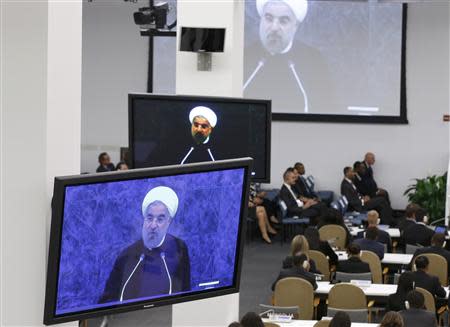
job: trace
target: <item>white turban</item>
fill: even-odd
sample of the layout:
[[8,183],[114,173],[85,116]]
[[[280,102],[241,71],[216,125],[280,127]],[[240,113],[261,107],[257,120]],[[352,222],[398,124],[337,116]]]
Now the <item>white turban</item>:
[[198,116],[201,116],[207,119],[210,125],[214,128],[216,125],[217,121],[217,117],[216,115],[210,108],[202,106],[197,106],[190,111],[189,118],[190,122],[193,123],[194,118]]
[[171,217],[173,218],[177,212],[178,204],[178,199],[177,195],[171,188],[163,186],[158,186],[149,191],[146,195],[142,203],[142,213],[145,218],[147,210],[150,205],[156,201],[162,202],[167,208]]
[[[306,16],[308,8],[308,5],[307,0],[278,0],[287,4],[291,9],[299,22],[302,22]],[[261,17],[263,14],[263,10],[266,3],[270,1],[275,1],[273,0],[256,0],[257,11]]]

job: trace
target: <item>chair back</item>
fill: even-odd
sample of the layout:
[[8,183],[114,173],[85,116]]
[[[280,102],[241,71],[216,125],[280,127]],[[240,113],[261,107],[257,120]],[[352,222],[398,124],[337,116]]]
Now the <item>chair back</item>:
[[436,312],[435,301],[434,297],[429,291],[419,287],[416,287],[415,290],[423,294],[425,301],[425,307],[427,311],[430,311],[434,313]]
[[316,268],[324,275],[324,279],[327,281],[331,280],[330,279],[330,271],[329,262],[327,258],[322,252],[314,250],[309,250],[308,253],[309,258],[313,260],[316,264]]
[[418,246],[410,244],[406,244],[405,253],[408,254],[413,254],[415,253],[417,249],[422,248],[422,246]]
[[321,320],[316,322],[313,327],[328,327],[330,325],[330,321],[332,320],[329,319],[323,319]]
[[416,259],[421,256],[425,256],[428,258],[429,262],[428,270],[429,274],[434,275],[438,277],[441,285],[444,286],[448,286],[448,267],[446,259],[440,255],[432,253],[425,253],[417,256],[413,261],[413,270],[415,270],[414,268],[414,264]]
[[335,280],[338,281],[345,283],[349,283],[352,280],[363,280],[372,281],[372,275],[370,272],[366,273],[348,273],[336,271]]
[[314,313],[314,291],[312,285],[307,281],[303,279],[294,277],[280,279],[275,286],[274,297],[274,305],[283,307],[296,306],[298,307],[298,318],[302,320],[312,320]]
[[367,300],[365,295],[363,291],[358,287],[354,285],[346,283],[343,283],[334,285],[330,290],[328,297],[328,307],[344,310],[351,309],[365,309],[367,314]]
[[345,247],[347,235],[346,231],[343,226],[337,225],[324,225],[326,226],[322,226],[319,230],[319,235],[321,240],[323,241],[327,241],[331,244],[334,244],[337,248],[342,249],[346,248]]
[[275,323],[269,322],[264,322],[264,326],[267,327],[279,327],[281,326]]
[[381,262],[378,256],[374,253],[370,251],[361,251],[361,260],[369,264],[370,269],[372,276],[372,282],[377,284],[381,284],[383,283],[382,272]]
[[367,323],[368,321],[368,310],[367,308],[363,309],[345,309],[345,310],[328,307],[327,312],[327,316],[334,317],[335,314],[340,311],[345,311],[349,316],[352,323],[358,322],[361,323]]
[[307,186],[313,191],[314,191],[315,181],[314,177],[311,175],[309,175],[306,179]]

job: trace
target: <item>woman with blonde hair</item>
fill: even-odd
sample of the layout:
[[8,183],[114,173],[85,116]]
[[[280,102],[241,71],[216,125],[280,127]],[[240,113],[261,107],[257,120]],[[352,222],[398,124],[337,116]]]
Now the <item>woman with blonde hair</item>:
[[295,255],[305,254],[308,260],[310,267],[310,273],[321,274],[321,272],[317,270],[315,263],[312,259],[310,259],[308,255],[309,249],[309,244],[307,239],[302,235],[297,235],[291,240],[290,255],[285,258],[283,262],[283,269],[291,268],[293,265],[293,259]]

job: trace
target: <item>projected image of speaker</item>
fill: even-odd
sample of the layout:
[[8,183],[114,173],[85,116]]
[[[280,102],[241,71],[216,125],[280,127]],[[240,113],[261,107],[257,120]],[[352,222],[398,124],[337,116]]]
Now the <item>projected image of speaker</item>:
[[270,150],[271,102],[266,100],[256,100],[236,98],[227,98],[196,96],[176,96],[145,94],[129,94],[129,140],[130,154],[132,167],[137,168],[220,160],[250,156],[255,160],[252,173],[252,180],[256,182],[270,182]]
[[246,158],[218,162],[125,171],[91,175],[61,177],[55,178],[44,318],[45,325],[85,319],[96,316],[141,309],[233,293],[238,292],[243,244],[242,237],[246,214],[250,172],[252,159]]

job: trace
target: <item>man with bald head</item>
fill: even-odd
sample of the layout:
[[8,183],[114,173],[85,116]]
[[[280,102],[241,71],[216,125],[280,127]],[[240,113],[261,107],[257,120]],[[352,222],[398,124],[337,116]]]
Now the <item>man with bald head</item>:
[[[384,230],[380,229],[378,225],[379,223],[379,216],[378,212],[374,210],[370,210],[367,214],[367,228],[373,227],[377,227],[378,228],[378,232],[377,236],[376,241],[386,245],[387,247],[387,252],[392,252],[392,241],[390,236],[389,233]],[[365,238],[365,235],[366,231],[360,231],[362,232],[358,232],[356,238]]]
[[211,135],[217,123],[217,115],[210,108],[203,106],[197,106],[192,109],[189,114],[189,120],[191,124],[191,135],[193,140],[193,144],[181,160],[180,164],[209,161],[216,161],[211,149]]
[[317,103],[316,99],[322,96],[321,90],[327,90],[327,98],[331,97],[332,84],[329,80],[329,74],[326,63],[319,51],[296,38],[297,31],[308,14],[308,0],[256,0],[256,11],[260,18],[259,29],[260,47],[256,46],[245,52],[245,76],[244,91],[245,97],[259,98],[262,96],[272,99],[272,108],[278,111],[297,113],[308,113]]
[[360,173],[358,177],[360,177],[360,183],[367,189],[368,195],[372,197],[377,196],[381,196],[387,198],[385,199],[390,203],[389,195],[387,191],[383,188],[379,188],[374,178],[372,166],[375,164],[375,155],[371,152],[367,152],[364,157]]
[[168,229],[178,211],[178,196],[170,187],[159,186],[150,190],[143,199],[141,212],[143,219],[140,239],[136,241],[121,252],[117,258],[111,271],[99,303],[113,302],[176,293],[190,290],[190,263],[188,251],[185,242],[168,233]]

